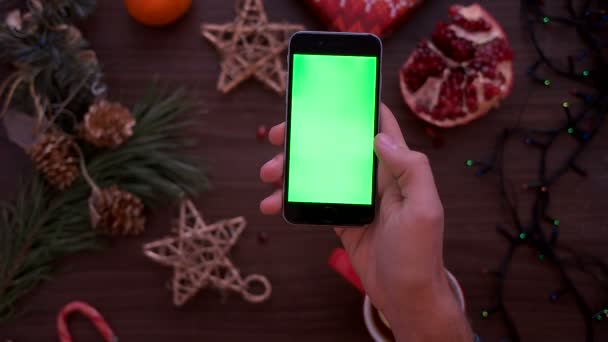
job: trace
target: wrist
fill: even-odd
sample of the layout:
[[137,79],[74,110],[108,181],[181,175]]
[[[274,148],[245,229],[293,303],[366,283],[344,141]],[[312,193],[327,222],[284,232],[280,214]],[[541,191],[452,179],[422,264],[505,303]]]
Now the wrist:
[[439,340],[462,341],[473,341],[473,335],[469,324],[463,311],[460,297],[455,294],[450,285],[445,272],[440,277],[426,286],[408,291],[409,295],[391,305],[391,309],[384,313],[390,324],[397,341],[435,341]]

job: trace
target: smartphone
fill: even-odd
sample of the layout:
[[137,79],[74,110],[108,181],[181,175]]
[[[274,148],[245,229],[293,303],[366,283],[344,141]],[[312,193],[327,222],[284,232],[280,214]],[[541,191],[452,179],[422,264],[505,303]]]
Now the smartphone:
[[295,224],[347,226],[364,226],[373,222],[376,210],[376,184],[377,162],[373,146],[374,138],[378,131],[378,119],[381,83],[382,44],[379,38],[371,34],[320,32],[298,32],[290,38],[288,58],[288,88],[287,93],[284,194],[283,201],[283,215],[286,221]]

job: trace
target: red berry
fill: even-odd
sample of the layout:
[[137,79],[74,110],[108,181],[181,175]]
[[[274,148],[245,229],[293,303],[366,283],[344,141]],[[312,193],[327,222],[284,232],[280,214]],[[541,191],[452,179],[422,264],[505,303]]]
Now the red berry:
[[264,232],[259,232],[257,235],[258,241],[260,244],[264,244],[268,242],[269,238],[269,237],[268,233]]
[[267,135],[267,129],[265,125],[260,125],[257,127],[256,136],[259,141],[263,141],[266,139]]

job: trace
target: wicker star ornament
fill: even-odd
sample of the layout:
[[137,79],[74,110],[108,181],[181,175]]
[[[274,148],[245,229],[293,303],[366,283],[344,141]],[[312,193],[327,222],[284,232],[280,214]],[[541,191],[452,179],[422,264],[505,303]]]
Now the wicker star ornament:
[[[186,200],[181,204],[179,216],[177,236],[164,238],[144,245],[143,250],[147,257],[163,265],[173,267],[175,272],[172,281],[173,301],[176,306],[181,306],[196,294],[200,289],[211,286],[221,290],[231,290],[241,294],[244,299],[253,303],[259,303],[269,298],[271,293],[271,284],[265,276],[254,274],[243,278],[238,270],[228,257],[228,253],[246,227],[245,217],[240,217],[219,221],[209,225],[205,223],[200,213],[190,200]],[[253,292],[253,287],[261,290]]]
[[221,55],[221,70],[217,85],[218,90],[226,94],[244,81],[252,77],[256,78],[278,94],[283,94],[286,87],[286,71],[281,56],[288,46],[289,37],[295,32],[303,30],[304,26],[286,23],[273,23],[269,22],[261,0],[236,0],[236,17],[234,21],[226,24],[203,24],[201,28],[203,36],[215,46]]

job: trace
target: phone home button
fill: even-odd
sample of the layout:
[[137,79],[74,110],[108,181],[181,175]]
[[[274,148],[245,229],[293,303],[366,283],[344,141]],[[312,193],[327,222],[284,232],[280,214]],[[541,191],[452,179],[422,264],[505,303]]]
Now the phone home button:
[[336,210],[334,207],[330,206],[324,206],[321,211],[321,221],[325,223],[330,224],[335,223],[336,217]]

